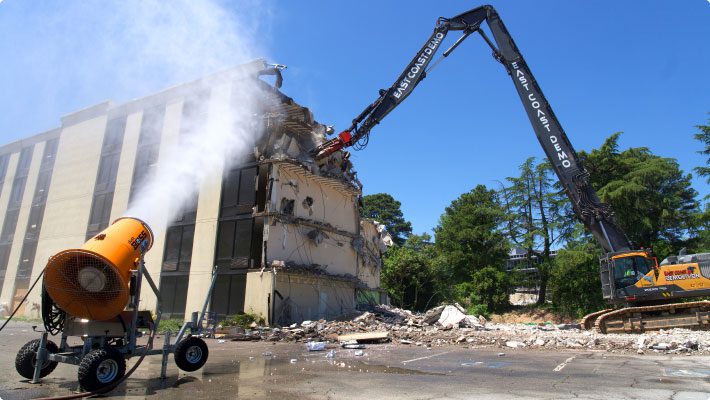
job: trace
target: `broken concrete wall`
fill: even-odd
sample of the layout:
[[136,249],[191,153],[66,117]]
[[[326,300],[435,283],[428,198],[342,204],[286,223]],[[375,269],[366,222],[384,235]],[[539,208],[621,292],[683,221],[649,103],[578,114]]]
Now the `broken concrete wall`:
[[354,283],[329,277],[280,272],[274,275],[274,296],[273,323],[283,326],[296,322],[307,320],[330,319],[353,313],[355,309]]
[[338,182],[317,176],[306,171],[302,167],[286,163],[276,163],[272,166],[271,183],[271,192],[265,215],[264,239],[265,243],[264,258],[266,267],[273,261],[282,262],[286,265],[297,265],[322,270],[331,275],[345,275],[356,276],[357,254],[352,240],[358,237],[359,225],[356,202],[357,193]]
[[383,239],[383,234],[378,230],[378,226],[375,221],[368,219],[363,219],[360,223],[361,228],[360,233],[362,240],[362,244],[360,248],[360,252],[358,274],[358,279],[363,282],[368,289],[376,289],[380,287],[380,276],[382,265],[382,257],[387,248]]

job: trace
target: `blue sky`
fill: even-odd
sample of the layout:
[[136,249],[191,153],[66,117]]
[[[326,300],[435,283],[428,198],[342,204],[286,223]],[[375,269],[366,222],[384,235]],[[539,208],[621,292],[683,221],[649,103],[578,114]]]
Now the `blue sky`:
[[[710,108],[710,79],[706,76],[710,59],[710,3],[705,0],[677,1],[507,1],[493,2],[535,75],[576,150],[588,150],[599,146],[608,135],[622,130],[621,147],[646,146],[658,155],[676,158],[686,173],[704,162],[692,137],[696,125],[708,123]],[[402,202],[405,217],[413,222],[415,233],[432,230],[448,203],[477,184],[497,186],[497,181],[516,174],[517,168],[528,156],[544,157],[511,82],[480,38],[472,35],[416,89],[412,95],[374,130],[368,148],[352,155],[366,194],[386,191]],[[187,68],[167,74],[159,62],[141,63],[133,46],[140,46],[120,29],[131,21],[108,22],[112,8],[96,2],[26,2],[7,0],[0,2],[0,57],[3,61],[0,77],[0,145],[58,126],[60,116],[109,98],[120,103],[199,76],[213,69],[240,62],[246,54],[228,54],[203,68]],[[288,66],[282,91],[312,109],[317,119],[340,130],[396,78],[433,29],[437,16],[453,16],[480,4],[468,1],[431,2],[335,1],[264,2],[222,1],[223,9],[252,22],[246,29],[255,54]],[[701,197],[710,194],[710,187],[701,179],[693,178]],[[112,7],[131,7],[132,2],[115,2]],[[187,25],[193,19],[185,9]],[[113,51],[101,52],[109,44]]]

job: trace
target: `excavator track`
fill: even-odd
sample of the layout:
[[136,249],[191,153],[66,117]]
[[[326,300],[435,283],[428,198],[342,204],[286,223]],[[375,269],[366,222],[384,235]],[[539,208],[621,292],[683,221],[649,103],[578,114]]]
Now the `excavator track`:
[[580,322],[580,324],[584,330],[590,330],[594,328],[596,320],[599,316],[609,312],[614,311],[614,309],[605,309],[585,315]]
[[629,307],[611,311],[597,316],[593,326],[599,333],[638,333],[663,329],[682,328],[704,330],[710,330],[710,301],[696,301],[698,302],[678,303],[651,306]]

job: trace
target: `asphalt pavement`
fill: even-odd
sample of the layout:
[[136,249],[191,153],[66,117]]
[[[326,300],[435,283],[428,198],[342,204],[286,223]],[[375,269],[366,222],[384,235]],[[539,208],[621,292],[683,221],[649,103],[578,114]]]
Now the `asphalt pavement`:
[[[308,352],[304,343],[236,342],[207,339],[210,355],[206,366],[200,371],[188,374],[178,370],[171,357],[166,380],[159,379],[161,356],[149,356],[132,377],[105,398],[191,399],[408,399],[550,399],[573,398],[596,399],[695,399],[710,400],[710,357],[678,355],[621,355],[603,351],[478,348],[451,346],[427,348],[398,344],[369,345],[361,352],[334,347],[334,357],[328,357],[328,351]],[[8,400],[65,395],[78,390],[76,380],[77,366],[61,365],[39,385],[30,384],[13,370],[15,354],[24,343],[40,336],[31,330],[30,324],[11,322],[0,335],[0,398]]]

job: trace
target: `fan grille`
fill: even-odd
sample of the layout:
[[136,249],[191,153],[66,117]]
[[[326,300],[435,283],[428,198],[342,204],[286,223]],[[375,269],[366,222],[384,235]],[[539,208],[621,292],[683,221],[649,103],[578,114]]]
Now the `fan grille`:
[[103,257],[91,251],[74,249],[64,251],[50,258],[45,271],[45,286],[50,296],[61,309],[73,316],[95,320],[102,320],[112,318],[124,309],[128,301],[128,287],[115,266]]

